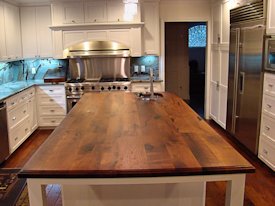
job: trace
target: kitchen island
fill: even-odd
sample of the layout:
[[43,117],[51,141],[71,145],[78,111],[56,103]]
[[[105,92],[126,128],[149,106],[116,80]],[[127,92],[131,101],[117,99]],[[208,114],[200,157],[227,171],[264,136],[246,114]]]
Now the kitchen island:
[[31,206],[38,206],[43,205],[43,184],[62,184],[63,205],[174,205],[204,205],[205,197],[205,182],[210,181],[227,181],[226,198],[225,206],[239,206],[243,205],[245,181],[245,175],[255,171],[254,167],[220,136],[185,103],[178,97],[170,93],[163,93],[157,100],[144,101],[135,94],[127,92],[100,93],[86,93],[56,129],[22,169],[19,176],[27,179],[30,202]]

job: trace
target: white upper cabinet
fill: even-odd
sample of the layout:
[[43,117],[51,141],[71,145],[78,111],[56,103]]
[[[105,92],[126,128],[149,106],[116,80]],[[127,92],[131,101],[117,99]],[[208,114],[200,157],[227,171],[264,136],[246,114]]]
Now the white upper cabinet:
[[52,36],[51,31],[48,26],[51,24],[51,10],[49,6],[41,6],[39,7],[21,7],[20,10],[21,18],[21,22],[23,53],[24,58],[45,57],[50,57],[53,55],[52,48]]
[[5,34],[6,50],[6,54],[3,59],[10,60],[14,60],[22,58],[21,43],[20,20],[19,13],[19,9],[18,7],[8,3],[4,2],[3,2],[4,30]]
[[78,2],[67,2],[63,4],[62,3],[63,15],[63,23],[65,24],[69,24],[84,23],[84,9],[83,4],[84,3],[76,1]]
[[145,24],[143,28],[143,42],[144,54],[147,55],[159,55],[160,51],[159,47],[160,43],[159,38],[160,33],[159,30],[159,2],[157,1],[150,1],[146,2],[142,2],[142,20]]
[[226,0],[224,1],[218,1],[212,4],[212,44],[229,44],[230,20],[230,10],[232,6],[232,2],[229,1],[231,0]]
[[0,1],[0,46],[1,44],[0,49],[0,60],[5,60],[3,59],[7,58],[6,45],[5,36],[5,32],[4,15],[4,9],[3,2]]
[[106,23],[111,23],[109,24],[120,22],[140,22],[140,7],[138,3],[137,8],[137,14],[132,17],[134,18],[128,18],[125,15],[125,5],[122,0],[88,0],[86,1],[77,1],[72,2],[70,1],[55,3],[52,4],[53,20],[53,25],[72,24],[77,24]]
[[106,1],[98,0],[93,0],[95,1],[90,1],[86,2],[84,7],[85,11],[85,22],[95,23],[102,22],[106,22],[107,20],[107,16]]
[[275,33],[275,11],[274,13],[275,9],[275,0],[268,0],[267,3],[267,24],[266,33],[269,34],[270,34],[274,35]]
[[107,1],[107,14],[108,22],[119,22],[124,21],[124,4],[122,0],[114,0],[110,1],[111,0]]

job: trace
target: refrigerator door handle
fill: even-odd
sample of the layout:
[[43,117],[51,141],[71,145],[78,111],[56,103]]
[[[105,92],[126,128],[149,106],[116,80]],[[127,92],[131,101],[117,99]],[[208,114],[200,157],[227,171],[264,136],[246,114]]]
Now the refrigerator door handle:
[[245,74],[244,72],[240,72],[240,87],[239,88],[240,94],[244,94],[244,88]]

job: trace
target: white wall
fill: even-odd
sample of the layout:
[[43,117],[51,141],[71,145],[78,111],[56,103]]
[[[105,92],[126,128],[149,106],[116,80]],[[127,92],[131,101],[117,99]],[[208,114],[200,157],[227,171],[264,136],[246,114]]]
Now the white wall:
[[[210,36],[211,28],[211,5],[210,1],[206,0],[161,0],[160,3],[161,37],[161,69],[164,71],[160,71],[161,77],[165,83],[165,79],[164,56],[165,58],[164,49],[164,22],[197,22],[201,21],[203,22],[207,22],[208,32],[208,38]],[[205,118],[209,118],[209,98],[210,66],[210,38],[207,40],[206,59],[206,66],[205,70],[206,72],[205,99]]]

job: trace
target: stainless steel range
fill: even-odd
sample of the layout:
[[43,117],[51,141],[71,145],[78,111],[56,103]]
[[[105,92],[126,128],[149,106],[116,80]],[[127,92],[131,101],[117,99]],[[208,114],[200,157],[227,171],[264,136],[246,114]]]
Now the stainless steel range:
[[131,82],[127,79],[119,79],[115,80],[107,79],[101,79],[100,81],[96,82],[90,81],[86,81],[83,79],[73,79],[68,81],[65,83],[67,102],[67,109],[69,112],[72,108],[80,99],[83,94],[89,92],[109,92],[122,91],[127,92],[131,91]]
[[69,59],[69,80],[65,84],[67,100],[67,111],[69,111],[79,100],[84,93],[89,92],[112,92],[123,91],[127,92],[131,91],[131,83],[129,79],[130,73],[130,52],[128,48],[116,42],[95,41],[93,42],[84,42],[71,47],[65,50],[64,53]]

